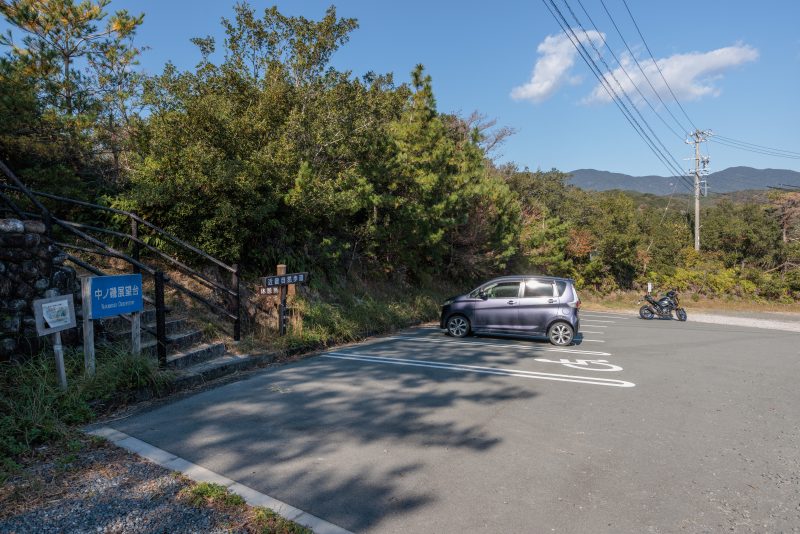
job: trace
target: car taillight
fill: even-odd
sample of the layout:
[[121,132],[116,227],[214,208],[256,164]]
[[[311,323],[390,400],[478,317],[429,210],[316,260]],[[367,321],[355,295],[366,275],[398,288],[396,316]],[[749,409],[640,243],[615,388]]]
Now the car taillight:
[[579,299],[571,302],[569,302],[567,303],[569,307],[579,309],[581,305],[581,301]]

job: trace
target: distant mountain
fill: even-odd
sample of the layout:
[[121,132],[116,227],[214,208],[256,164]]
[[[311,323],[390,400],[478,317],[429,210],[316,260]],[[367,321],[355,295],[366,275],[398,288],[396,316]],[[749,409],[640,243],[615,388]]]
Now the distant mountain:
[[[658,176],[634,176],[591,169],[580,169],[570,172],[569,184],[588,190],[603,191],[616,189],[634,191],[659,195],[669,195],[677,182],[677,193],[688,193],[687,188],[679,178]],[[782,184],[800,186],[800,172],[790,170],[772,169],[756,169],[748,167],[732,167],[710,174],[707,178],[709,193],[725,193],[746,190],[767,189],[771,186],[777,187]]]

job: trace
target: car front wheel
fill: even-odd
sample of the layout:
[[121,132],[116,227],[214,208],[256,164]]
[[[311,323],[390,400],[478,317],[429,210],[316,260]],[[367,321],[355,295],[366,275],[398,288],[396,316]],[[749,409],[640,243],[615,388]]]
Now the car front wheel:
[[467,318],[460,315],[455,315],[448,319],[446,326],[448,334],[458,338],[466,337],[469,333],[470,329],[470,324]]
[[574,335],[574,330],[570,325],[564,322],[555,322],[548,330],[548,338],[553,345],[560,346],[567,346],[572,342]]

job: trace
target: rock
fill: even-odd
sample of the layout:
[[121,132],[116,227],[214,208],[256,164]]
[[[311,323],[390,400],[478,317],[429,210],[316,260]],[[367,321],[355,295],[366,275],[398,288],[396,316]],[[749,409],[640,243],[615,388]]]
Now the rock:
[[40,221],[27,220],[22,222],[25,232],[36,234],[44,234],[46,231],[46,227],[44,223]]
[[23,319],[23,326],[30,328],[35,328],[36,324],[36,320],[34,316],[25,316]]
[[37,291],[38,292],[43,292],[47,289],[49,288],[50,284],[49,280],[45,278],[40,278],[38,279],[37,279],[33,286]]
[[53,286],[61,290],[65,290],[69,289],[70,284],[73,279],[74,281],[74,271],[68,270],[68,268],[62,267],[53,273],[51,278]]
[[7,269],[6,264],[2,262],[0,262],[0,275],[5,273]]
[[0,333],[7,334],[11,334],[15,335],[19,333],[22,323],[20,315],[6,316],[0,323]]
[[39,273],[39,270],[35,262],[28,260],[22,261],[22,275],[24,279],[29,280],[37,277]]
[[6,277],[0,277],[0,298],[6,298],[11,296],[14,290],[15,285],[13,281]]
[[28,248],[34,248],[38,246],[41,242],[41,235],[34,233],[26,233],[24,237],[24,246]]
[[10,311],[21,311],[25,309],[27,304],[25,300],[21,299],[15,299],[17,300],[12,300],[7,303],[6,308]]
[[16,340],[12,338],[4,338],[0,340],[0,355],[6,356],[12,354],[15,350],[17,346]]
[[25,232],[25,226],[21,220],[15,219],[0,219],[0,232],[5,233],[21,233]]
[[22,299],[29,299],[35,295],[36,291],[30,285],[25,282],[20,282],[17,286],[16,291],[16,295]]
[[53,255],[52,261],[53,265],[63,265],[67,258],[66,254],[60,253],[59,253],[54,256]]
[[61,294],[59,290],[55,288],[47,289],[44,293],[44,298],[50,298],[58,296]]
[[32,257],[31,251],[23,249],[18,248],[14,248],[2,247],[0,250],[0,260],[7,260],[11,262],[19,262],[23,261]]

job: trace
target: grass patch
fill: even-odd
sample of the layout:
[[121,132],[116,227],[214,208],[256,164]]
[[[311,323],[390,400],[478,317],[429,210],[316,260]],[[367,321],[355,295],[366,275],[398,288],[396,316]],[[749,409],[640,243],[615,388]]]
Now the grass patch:
[[256,532],[266,534],[278,533],[283,534],[313,534],[311,530],[298,524],[283,518],[270,509],[259,507],[255,507],[253,513],[253,518],[251,521],[251,525]]
[[184,497],[194,506],[200,507],[212,505],[219,507],[227,508],[243,506],[246,501],[240,496],[231,492],[225,487],[221,485],[213,483],[202,482],[184,490]]
[[420,323],[438,319],[441,302],[455,291],[448,288],[435,288],[427,289],[356,285],[351,284],[337,289],[327,288],[323,291],[312,292],[296,298],[292,304],[293,312],[302,319],[302,328],[291,328],[286,336],[278,341],[281,348],[291,349],[324,346],[355,341],[370,335],[389,332]]
[[76,350],[65,350],[65,362],[69,387],[65,392],[59,388],[53,355],[48,351],[20,364],[12,363],[0,363],[0,388],[4,392],[0,399],[0,484],[16,466],[15,460],[22,455],[30,454],[36,446],[56,441],[63,442],[66,450],[76,453],[81,442],[74,439],[75,433],[74,426],[90,422],[100,413],[127,400],[132,392],[141,388],[147,388],[157,393],[164,391],[173,377],[170,372],[159,370],[155,359],[144,356],[133,356],[128,350],[115,346],[98,348],[96,356],[96,373],[92,378],[84,375],[82,351]]
[[192,505],[201,508],[211,508],[230,515],[233,523],[239,525],[243,531],[263,534],[313,534],[311,530],[284,518],[268,508],[247,506],[244,499],[221,485],[213,483],[201,482],[185,487],[179,494],[180,498]]

